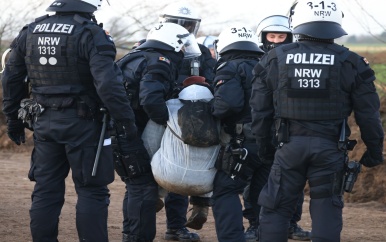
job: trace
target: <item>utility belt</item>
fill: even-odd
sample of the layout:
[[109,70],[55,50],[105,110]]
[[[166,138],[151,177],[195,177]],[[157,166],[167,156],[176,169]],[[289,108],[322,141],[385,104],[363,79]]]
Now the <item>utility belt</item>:
[[27,98],[28,99],[22,99],[20,106],[21,107],[18,111],[18,119],[22,120],[26,125],[27,129],[33,130],[33,123],[36,122],[37,118],[45,111],[45,109],[42,105],[38,104],[35,100]]
[[232,127],[224,127],[225,132],[231,135],[230,142],[224,146],[221,147],[215,165],[215,169],[221,170],[228,174],[232,179],[239,178],[243,180],[248,180],[249,168],[250,164],[248,164],[250,160],[248,156],[248,151],[243,145],[244,142],[251,142],[255,143],[254,135],[252,135],[250,122],[246,124],[237,124]]
[[135,178],[143,174],[151,172],[151,166],[150,164],[151,160],[146,150],[136,150],[127,155],[122,155],[120,151],[118,142],[116,136],[115,129],[110,132],[111,135],[113,154],[114,165],[116,173],[120,176],[122,180],[128,179]]
[[122,180],[135,178],[143,174],[145,174],[151,172],[150,158],[149,157],[147,153],[142,152],[138,151],[134,153],[127,155],[122,155],[118,150],[114,150],[113,153],[115,170]]
[[90,120],[101,120],[103,115],[100,111],[100,105],[96,102],[86,95],[77,96],[61,95],[34,95],[34,101],[43,107],[43,108],[55,110],[70,109],[76,109],[79,118]]
[[232,179],[239,178],[245,181],[249,180],[248,179],[248,164],[247,158],[248,154],[248,150],[244,148],[236,148],[232,147],[229,143],[227,146],[222,146],[220,149],[219,154],[215,163],[215,167],[217,170],[221,170],[228,174]]
[[328,139],[334,142],[335,142],[339,139],[338,135],[335,136],[333,135],[324,134],[323,132],[319,131],[317,131],[305,128],[303,126],[293,122],[290,123],[290,121],[286,119],[277,119],[275,122],[275,133],[277,145],[278,148],[281,148],[284,144],[289,142],[290,140],[289,136],[314,136],[323,138]]

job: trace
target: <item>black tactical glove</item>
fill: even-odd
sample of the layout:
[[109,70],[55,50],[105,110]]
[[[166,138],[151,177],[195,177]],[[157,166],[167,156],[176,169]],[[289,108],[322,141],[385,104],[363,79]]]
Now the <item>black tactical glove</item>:
[[117,133],[120,137],[127,139],[128,141],[132,141],[137,135],[137,128],[134,121],[125,121],[123,122],[118,122],[116,123]]
[[25,132],[24,130],[25,126],[22,120],[18,119],[8,119],[7,122],[7,126],[8,128],[7,133],[9,137],[12,141],[18,145],[22,144],[20,143],[25,143]]
[[257,153],[260,160],[263,164],[270,165],[272,164],[274,159],[274,155],[276,150],[272,143],[270,141],[264,140],[260,140],[262,141],[257,141],[258,148]]
[[162,104],[158,105],[144,105],[143,107],[145,111],[148,115],[150,119],[154,121],[156,123],[161,125],[165,125],[169,118],[169,115],[168,110],[166,104]]
[[[362,156],[359,162],[362,164],[367,167],[373,167],[382,164],[384,159],[382,154],[382,150],[380,153],[379,152],[369,152],[369,150],[367,150]],[[378,153],[379,153],[379,154],[375,154]]]

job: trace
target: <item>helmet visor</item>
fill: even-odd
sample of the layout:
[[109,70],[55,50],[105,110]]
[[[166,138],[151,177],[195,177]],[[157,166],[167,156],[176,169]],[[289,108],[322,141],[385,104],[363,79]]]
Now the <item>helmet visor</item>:
[[184,59],[188,59],[197,57],[201,55],[201,51],[196,40],[196,39],[193,34],[190,34],[187,38],[187,40],[182,49],[184,53]]
[[183,27],[188,30],[188,32],[194,35],[196,35],[198,31],[200,24],[201,19],[191,19],[180,17],[176,17],[165,15],[160,17],[160,22],[162,23],[166,22],[173,23],[177,24]]

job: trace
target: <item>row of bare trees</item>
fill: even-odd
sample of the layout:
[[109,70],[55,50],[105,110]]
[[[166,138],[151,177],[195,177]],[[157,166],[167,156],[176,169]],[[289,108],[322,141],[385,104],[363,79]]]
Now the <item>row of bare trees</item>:
[[[112,8],[114,14],[104,26],[112,35],[117,46],[127,46],[128,42],[132,42],[145,37],[150,28],[157,22],[160,11],[172,1],[133,0],[129,1],[123,0],[113,0],[110,7],[105,2],[104,8]],[[52,0],[37,0],[33,1],[27,0],[19,0],[15,1],[2,1],[2,13],[0,16],[0,55],[9,46],[9,42],[15,37],[22,26],[39,16],[38,13],[44,13],[45,8],[48,7]],[[196,0],[191,0],[190,3],[198,9],[203,20],[204,24],[200,29],[199,35],[217,35],[221,30],[212,27],[225,23],[222,19],[217,17],[216,7],[218,3],[216,1]],[[345,5],[357,5],[361,12],[361,18],[358,18],[359,27],[365,30],[371,36],[380,43],[386,43],[386,39],[385,35],[377,35],[373,33],[374,26],[383,29],[386,34],[386,26],[385,19],[376,19],[365,7],[360,0],[344,0]],[[241,13],[239,17],[233,17],[231,21],[241,21],[244,17]],[[97,20],[99,13],[96,12]]]

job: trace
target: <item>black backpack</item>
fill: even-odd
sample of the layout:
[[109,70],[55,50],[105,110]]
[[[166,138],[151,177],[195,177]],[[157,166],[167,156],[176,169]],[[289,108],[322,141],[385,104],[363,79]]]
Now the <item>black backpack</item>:
[[182,132],[181,137],[175,134],[173,130],[171,129],[174,134],[179,138],[186,144],[199,147],[207,147],[219,144],[219,124],[216,119],[212,114],[211,109],[211,104],[207,102],[200,101],[180,100],[184,104],[178,111],[178,124],[180,127]]

